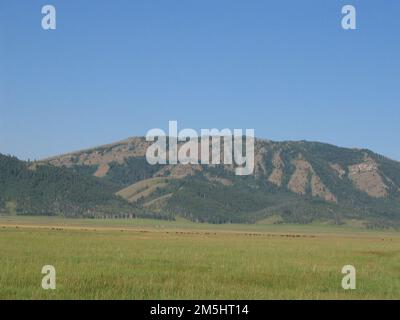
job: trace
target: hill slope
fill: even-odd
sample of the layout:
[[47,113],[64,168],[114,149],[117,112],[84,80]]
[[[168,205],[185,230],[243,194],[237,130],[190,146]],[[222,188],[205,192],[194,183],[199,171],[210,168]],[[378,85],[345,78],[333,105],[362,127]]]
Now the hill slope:
[[[224,222],[253,222],[267,218],[276,221],[305,223],[315,220],[325,220],[340,223],[349,219],[357,219],[366,221],[371,225],[381,225],[396,224],[400,221],[400,163],[389,159],[364,149],[349,149],[316,142],[275,142],[264,140],[255,140],[255,173],[251,176],[234,176],[233,166],[223,165],[150,165],[146,162],[145,153],[149,143],[142,138],[134,137],[117,143],[43,160],[48,164],[59,167],[67,167],[80,174],[92,175],[119,187],[119,195],[126,198],[144,213],[156,213],[162,216],[180,215],[195,221]],[[143,180],[162,177],[169,179],[149,188],[143,185]]]
[[15,214],[48,215],[83,216],[91,217],[109,215],[134,214],[133,208],[124,200],[114,195],[119,188],[111,183],[88,175],[78,174],[67,168],[60,168],[48,165],[23,162],[14,157],[0,155],[0,213]]

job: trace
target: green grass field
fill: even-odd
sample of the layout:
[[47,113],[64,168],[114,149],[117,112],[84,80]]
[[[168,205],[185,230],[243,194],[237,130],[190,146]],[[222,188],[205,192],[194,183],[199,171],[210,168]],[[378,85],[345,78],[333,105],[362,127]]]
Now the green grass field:
[[[140,219],[126,220],[88,220],[35,217],[0,217],[0,299],[379,299],[400,299],[400,233],[372,231],[361,229],[320,225],[219,225],[197,224],[181,220],[176,222]],[[42,265],[54,265],[57,272],[57,290],[45,290],[41,289]],[[342,267],[349,264],[354,265],[357,271],[357,290],[345,290],[341,288]]]

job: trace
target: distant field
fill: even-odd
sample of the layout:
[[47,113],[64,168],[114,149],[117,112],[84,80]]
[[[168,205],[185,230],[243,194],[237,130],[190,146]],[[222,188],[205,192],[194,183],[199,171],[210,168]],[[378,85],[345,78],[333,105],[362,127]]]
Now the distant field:
[[[196,224],[183,220],[177,222],[139,219],[125,220],[100,220],[68,219],[41,217],[0,217],[0,299],[239,299],[400,299],[400,233],[321,225],[229,225]],[[41,267],[48,264],[54,265],[57,272],[57,290],[47,292],[41,288]],[[357,271],[357,290],[344,291],[341,287],[342,267],[349,264],[354,265]]]

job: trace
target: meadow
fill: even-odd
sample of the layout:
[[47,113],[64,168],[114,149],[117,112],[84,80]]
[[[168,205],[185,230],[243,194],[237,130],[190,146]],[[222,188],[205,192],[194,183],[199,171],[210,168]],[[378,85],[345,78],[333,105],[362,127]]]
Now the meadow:
[[[272,225],[268,224],[240,225],[229,224],[223,225],[197,224],[186,221],[167,221],[140,219],[122,220],[67,219],[43,217],[0,217],[0,299],[400,299],[400,233],[393,231],[371,231],[359,228],[319,225]],[[341,287],[342,267],[350,264],[356,267],[357,289],[345,290]],[[56,269],[57,290],[43,290],[41,286],[43,265],[53,265]]]

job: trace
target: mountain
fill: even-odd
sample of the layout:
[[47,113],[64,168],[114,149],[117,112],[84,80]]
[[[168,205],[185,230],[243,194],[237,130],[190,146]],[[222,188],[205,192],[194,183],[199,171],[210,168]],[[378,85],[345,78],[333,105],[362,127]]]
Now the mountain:
[[69,169],[49,165],[41,163],[33,163],[21,161],[14,157],[2,155],[0,153],[0,213],[15,214],[80,216],[92,217],[98,215],[126,215],[131,216],[135,214],[132,206],[123,199],[113,194],[118,190],[118,186],[89,175],[81,175]]
[[379,226],[398,225],[400,221],[400,163],[365,149],[350,149],[317,142],[297,141],[276,142],[265,140],[255,139],[255,170],[252,176],[235,176],[233,165],[149,165],[145,158],[145,152],[150,143],[138,136],[123,141],[77,152],[66,154],[41,161],[40,164],[64,169],[83,177],[96,179],[110,188],[102,187],[104,191],[116,191],[116,196],[123,199],[142,215],[156,215],[167,218],[181,216],[194,221],[219,223],[230,222],[241,222],[252,223],[262,220],[278,223],[284,222],[303,223],[319,220],[340,224],[355,220],[372,227]]

